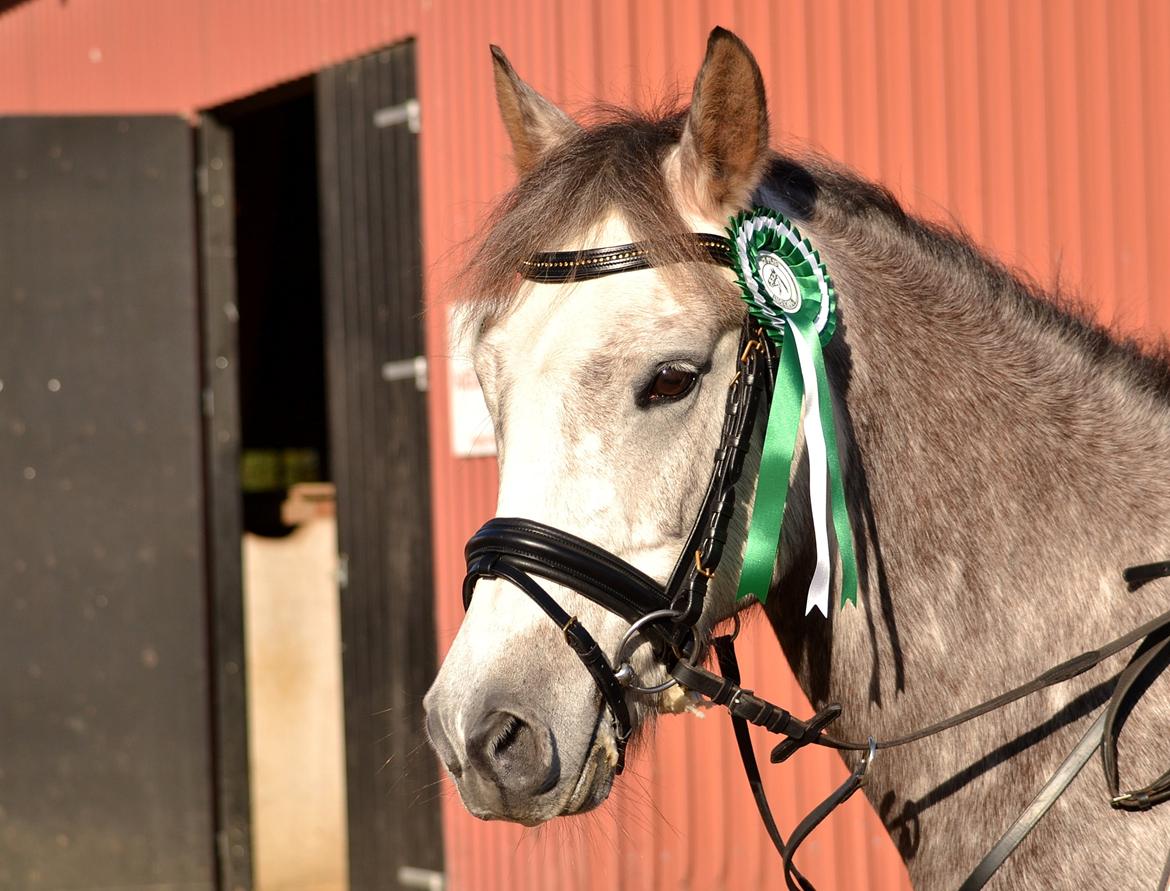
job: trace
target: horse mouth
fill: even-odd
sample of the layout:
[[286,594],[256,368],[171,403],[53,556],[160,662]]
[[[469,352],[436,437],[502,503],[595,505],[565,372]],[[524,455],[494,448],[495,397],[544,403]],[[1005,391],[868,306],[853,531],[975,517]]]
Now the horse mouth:
[[615,775],[611,761],[611,743],[606,739],[598,738],[588,753],[574,788],[561,810],[561,816],[568,816],[586,813],[596,808],[606,800],[612,788]]
[[607,733],[602,729],[605,725],[606,709],[603,702],[593,729],[591,743],[573,789],[560,810],[560,816],[568,816],[586,813],[594,809],[606,800],[613,786],[617,761],[617,747],[611,731]]

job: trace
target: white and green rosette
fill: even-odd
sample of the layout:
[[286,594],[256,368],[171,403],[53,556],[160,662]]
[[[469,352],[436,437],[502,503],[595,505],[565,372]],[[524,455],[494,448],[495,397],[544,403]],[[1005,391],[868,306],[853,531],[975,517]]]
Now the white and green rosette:
[[817,562],[806,600],[806,615],[816,608],[828,617],[831,564],[828,525],[832,522],[841,563],[841,606],[856,601],[858,577],[830,391],[822,349],[832,336],[836,323],[836,297],[830,278],[815,249],[782,214],[758,208],[733,217],[728,230],[737,280],[750,313],[779,351],[779,364],[763,446],[755,501],[737,597],[754,596],[762,602],[767,599],[778,549],[798,431],[803,417],[809,465],[809,497],[813,516]]

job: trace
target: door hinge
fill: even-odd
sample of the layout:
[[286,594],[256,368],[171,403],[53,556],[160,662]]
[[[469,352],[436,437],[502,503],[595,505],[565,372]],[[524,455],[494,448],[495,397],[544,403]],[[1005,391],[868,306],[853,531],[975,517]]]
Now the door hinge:
[[417,390],[421,392],[426,392],[429,384],[428,365],[426,356],[417,356],[412,358],[386,362],[381,366],[381,376],[384,381],[391,382],[413,379]]
[[376,127],[383,128],[399,125],[405,123],[411,133],[418,134],[421,126],[420,107],[418,100],[412,98],[396,105],[386,107],[373,112],[373,122]]
[[349,577],[349,558],[347,553],[339,553],[337,557],[336,571],[336,582],[340,590],[343,591],[348,587]]

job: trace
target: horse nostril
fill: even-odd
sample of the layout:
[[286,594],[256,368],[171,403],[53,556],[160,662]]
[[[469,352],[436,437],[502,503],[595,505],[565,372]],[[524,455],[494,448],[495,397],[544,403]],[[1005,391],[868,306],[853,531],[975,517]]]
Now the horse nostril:
[[496,737],[491,744],[491,754],[494,759],[499,760],[501,755],[509,748],[513,746],[520,737],[524,726],[520,719],[512,715],[507,715],[502,726],[498,728]]
[[559,765],[551,732],[544,723],[531,719],[526,719],[511,711],[494,710],[486,713],[468,739],[468,760],[477,771],[507,793],[534,795],[542,793],[554,787],[559,779]]

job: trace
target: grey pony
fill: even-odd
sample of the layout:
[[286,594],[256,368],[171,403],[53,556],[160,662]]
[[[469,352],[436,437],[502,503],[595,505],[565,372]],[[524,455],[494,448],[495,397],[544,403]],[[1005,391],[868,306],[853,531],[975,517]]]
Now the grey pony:
[[[533,517],[592,540],[663,580],[699,501],[721,420],[721,394],[730,374],[740,310],[729,276],[684,264],[573,286],[519,286],[514,271],[530,252],[612,244],[682,231],[717,231],[760,185],[770,190],[819,250],[838,287],[841,324],[827,352],[862,574],[861,602],[824,620],[802,614],[813,558],[803,463],[798,464],[775,581],[764,610],[802,687],[816,706],[835,700],[845,708],[834,732],[852,738],[894,736],[991,697],[1084,650],[1104,642],[1170,607],[1170,581],[1157,581],[1132,594],[1121,580],[1124,566],[1170,557],[1170,368],[1163,357],[1118,339],[982,253],[964,235],[908,216],[890,193],[825,160],[779,155],[770,149],[763,83],[751,52],[729,32],[715,30],[688,111],[656,117],[616,111],[583,128],[521,81],[501,53],[495,52],[496,88],[521,180],[492,218],[469,270],[468,298],[459,308],[496,428],[501,454],[500,513]],[[473,814],[531,824],[598,805],[614,781],[605,725],[592,682],[528,599],[499,583],[484,582],[426,700],[431,738]],[[866,792],[922,890],[954,888],[1055,768],[1105,701],[1125,655],[1092,672],[940,736],[878,756]],[[996,877],[996,888],[1153,888],[1170,838],[1170,807],[1132,815],[1110,808],[1100,771],[1089,765]],[[1170,765],[1169,672],[1153,684],[1124,729],[1122,787],[1142,785]],[[552,589],[612,653],[625,625],[572,592]],[[646,401],[661,367],[695,375],[695,386],[680,400]],[[714,585],[704,628],[735,612],[733,571]],[[747,517],[741,514],[723,566],[733,570]],[[634,697],[635,715],[645,725],[662,703]],[[649,682],[658,670],[645,659],[637,667]]]

